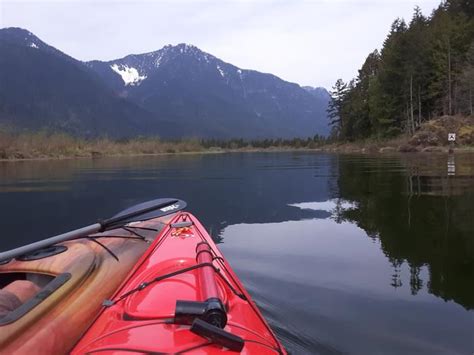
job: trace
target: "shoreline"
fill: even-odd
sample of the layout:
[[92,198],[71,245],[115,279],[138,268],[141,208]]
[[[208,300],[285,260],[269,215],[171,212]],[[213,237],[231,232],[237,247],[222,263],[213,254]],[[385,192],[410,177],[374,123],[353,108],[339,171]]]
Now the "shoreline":
[[77,155],[79,156],[56,155],[21,158],[4,158],[0,159],[0,163],[9,162],[44,161],[77,160],[112,158],[141,157],[166,156],[203,155],[238,153],[272,153],[295,152],[306,152],[323,153],[346,154],[389,155],[431,154],[474,154],[474,146],[467,146],[455,147],[450,153],[450,148],[445,146],[428,146],[418,150],[404,151],[392,146],[384,146],[380,147],[374,146],[356,146],[356,144],[345,143],[343,144],[332,144],[316,148],[281,148],[277,147],[261,148],[218,149],[214,149],[177,152],[136,153],[104,154]]
[[[128,139],[111,139],[106,137],[102,138],[88,139],[72,136],[65,133],[37,132],[27,132],[16,134],[0,131],[0,162],[78,159],[96,159],[106,157],[123,157],[158,156],[236,153],[267,152],[316,152],[346,154],[385,154],[434,153],[446,154],[451,153],[474,153],[474,117],[443,116],[423,123],[416,133],[410,136],[403,134],[390,138],[379,138],[373,137],[351,142],[337,140],[316,136],[311,138],[275,139],[252,140],[236,139],[223,140],[190,138],[175,140],[162,140],[158,137],[136,137]],[[449,144],[447,140],[450,132],[456,133],[456,142]]]

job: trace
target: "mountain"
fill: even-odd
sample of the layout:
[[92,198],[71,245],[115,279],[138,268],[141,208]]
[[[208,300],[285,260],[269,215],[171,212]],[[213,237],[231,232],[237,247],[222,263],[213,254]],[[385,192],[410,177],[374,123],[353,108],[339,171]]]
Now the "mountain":
[[327,97],[281,79],[273,75],[239,68],[187,44],[169,45],[150,53],[131,55],[116,60],[81,62],[50,46],[28,31],[17,28],[0,29],[0,125],[20,130],[58,130],[84,136],[102,136],[123,137],[141,135],[158,135],[164,138],[188,137],[227,138],[282,138],[305,137],[328,133],[326,114]]
[[156,124],[154,115],[117,95],[101,81],[99,77],[80,62],[48,45],[26,30],[15,28],[8,28],[0,30],[0,125],[17,130],[38,130],[43,129],[64,131],[72,134],[86,136],[104,136],[121,137],[133,134],[142,134],[146,132],[144,124]]
[[15,44],[23,47],[27,47],[35,49],[39,49],[44,52],[60,57],[69,61],[76,61],[72,58],[62,52],[51,46],[50,46],[41,40],[29,31],[19,28],[4,28],[0,30],[0,40],[8,42],[11,44]]
[[319,87],[303,86],[302,88],[312,95],[317,97],[328,102],[331,98],[330,93],[323,87]]
[[327,97],[315,95],[296,84],[287,82],[273,75],[250,70],[245,70],[223,61],[191,45],[181,44],[174,46],[169,45],[157,51],[136,55],[129,55],[123,58],[106,62],[92,61],[85,64],[97,73],[112,90],[122,97],[125,97],[151,112],[160,113],[169,120],[180,125],[184,134],[197,136],[258,138],[271,137],[305,137],[309,135],[328,133],[326,115]]

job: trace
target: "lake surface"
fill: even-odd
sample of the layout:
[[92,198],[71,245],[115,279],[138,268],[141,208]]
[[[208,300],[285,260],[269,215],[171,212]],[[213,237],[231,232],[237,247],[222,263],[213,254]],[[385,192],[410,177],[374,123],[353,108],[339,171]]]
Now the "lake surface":
[[189,208],[206,226],[287,349],[294,354],[312,353],[329,354],[473,354],[474,347],[474,155],[455,155],[352,156],[294,152],[290,153],[257,153],[114,158],[87,160],[41,161],[0,163],[0,227],[3,231],[0,246],[3,250],[97,221],[133,204],[158,197],[177,197],[188,201]]

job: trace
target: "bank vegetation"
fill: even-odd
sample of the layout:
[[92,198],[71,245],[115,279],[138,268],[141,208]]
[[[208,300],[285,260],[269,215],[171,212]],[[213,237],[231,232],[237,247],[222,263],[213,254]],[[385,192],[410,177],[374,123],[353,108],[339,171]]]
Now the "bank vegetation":
[[[172,154],[240,152],[303,150],[337,152],[387,153],[396,152],[446,152],[450,149],[457,151],[469,151],[474,152],[474,116],[445,116],[427,121],[422,123],[414,135],[404,133],[392,138],[384,138],[372,137],[351,142],[345,142],[329,137],[316,136],[309,138],[248,140],[242,139],[219,140],[215,139],[197,139],[165,140],[155,137],[142,137],[114,140],[109,138],[87,139],[70,136],[64,133],[33,132],[27,133],[9,133],[0,131],[0,160],[46,159],[75,158],[96,158],[104,156],[147,155]],[[456,133],[456,142],[450,145],[447,138],[449,133]]]

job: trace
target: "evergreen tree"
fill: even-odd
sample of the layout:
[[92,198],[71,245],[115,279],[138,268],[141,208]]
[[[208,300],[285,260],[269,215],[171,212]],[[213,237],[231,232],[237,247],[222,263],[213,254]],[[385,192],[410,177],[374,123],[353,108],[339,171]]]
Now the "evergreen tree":
[[344,100],[348,90],[348,86],[344,83],[342,79],[338,79],[332,89],[330,93],[331,97],[327,110],[330,121],[330,125],[332,126],[332,136],[339,137],[342,131],[342,115]]
[[474,40],[473,40],[467,54],[459,80],[458,92],[456,96],[459,100],[459,107],[460,113],[468,115],[474,115],[473,105],[474,97]]
[[376,50],[370,53],[359,72],[356,83],[356,94],[358,97],[358,104],[355,108],[356,117],[354,118],[355,122],[356,138],[361,138],[369,136],[375,132],[377,125],[375,113],[377,111],[374,105],[376,98],[372,96],[377,95],[377,94],[373,87],[376,83],[381,63],[380,53]]
[[443,2],[435,9],[430,17],[425,17],[419,7],[415,7],[413,15],[409,24],[402,19],[397,19],[393,22],[380,52],[376,51],[369,54],[358,73],[357,78],[346,84],[339,78],[332,90],[328,112],[333,128],[333,136],[343,140],[350,140],[373,136],[390,136],[404,131],[413,134],[423,121],[440,115],[473,114],[474,52],[474,0],[448,0]]

